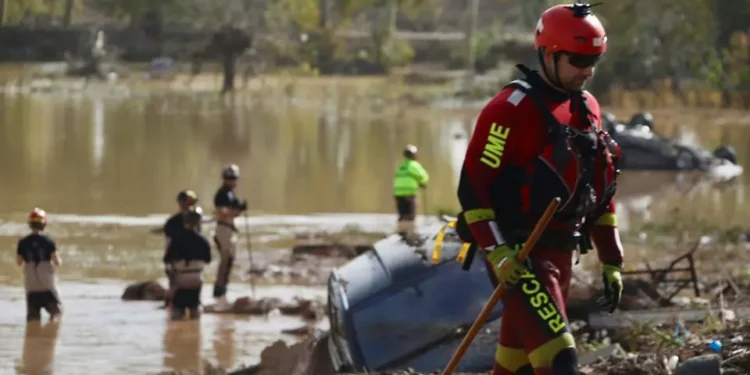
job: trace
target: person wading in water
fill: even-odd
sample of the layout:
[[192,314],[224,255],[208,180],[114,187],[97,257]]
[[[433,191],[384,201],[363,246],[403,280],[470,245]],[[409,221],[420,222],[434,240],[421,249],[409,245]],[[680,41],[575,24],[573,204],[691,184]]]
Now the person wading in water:
[[241,202],[234,193],[240,173],[239,166],[232,164],[225,167],[222,172],[223,183],[214,196],[214,202],[216,213],[216,223],[214,239],[220,255],[220,261],[213,293],[217,301],[216,307],[217,311],[227,310],[231,307],[226,298],[227,288],[236,251],[237,235],[238,230],[234,224],[234,219],[247,209],[247,201]]
[[173,271],[172,282],[169,293],[170,297],[171,315],[171,320],[184,320],[186,311],[189,311],[190,320],[200,318],[200,297],[203,281],[203,273],[205,268],[211,261],[211,247],[209,241],[198,230],[202,217],[202,209],[196,205],[185,209],[183,216],[184,229],[171,240],[163,259],[165,267],[170,267]]
[[[198,195],[192,190],[186,189],[179,192],[176,199],[178,206],[178,210],[174,215],[170,216],[163,226],[152,230],[152,233],[157,234],[163,234],[165,237],[165,252],[166,252],[171,240],[174,238],[185,229],[184,220],[183,221],[185,210],[198,203]],[[170,265],[165,262],[165,269],[164,270],[170,287],[171,289],[173,281],[172,279],[173,273]],[[200,222],[197,229],[200,233]],[[170,302],[166,301],[165,308]]]
[[47,215],[45,211],[39,208],[34,208],[28,217],[28,224],[32,233],[18,241],[16,263],[23,267],[24,283],[26,293],[27,311],[27,321],[41,321],[41,310],[45,309],[50,315],[50,320],[56,320],[61,314],[61,303],[56,284],[56,268],[61,265],[62,261],[57,251],[55,242],[49,237],[43,233],[47,222]]

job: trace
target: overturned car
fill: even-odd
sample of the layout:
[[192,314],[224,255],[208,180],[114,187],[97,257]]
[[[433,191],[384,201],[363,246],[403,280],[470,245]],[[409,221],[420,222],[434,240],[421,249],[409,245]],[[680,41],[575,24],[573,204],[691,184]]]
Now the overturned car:
[[[363,254],[344,266],[333,271],[328,282],[328,312],[331,327],[328,339],[328,349],[334,369],[340,372],[354,372],[411,369],[421,372],[441,370],[448,362],[494,288],[491,282],[484,262],[477,259],[464,268],[456,262],[467,250],[452,227],[445,225],[442,229],[436,224],[420,232],[417,244],[409,243],[396,234],[375,244],[374,250]],[[457,368],[458,372],[488,372],[492,367],[502,308],[500,303],[494,310]]]
[[660,135],[653,130],[653,117],[648,113],[639,113],[633,116],[627,124],[620,124],[611,113],[604,113],[603,125],[605,129],[620,146],[622,150],[622,156],[619,167],[624,170],[688,170],[709,171],[716,168],[729,167],[737,167],[737,160],[735,151],[731,146],[723,145],[719,147],[712,153],[698,146],[684,144]]

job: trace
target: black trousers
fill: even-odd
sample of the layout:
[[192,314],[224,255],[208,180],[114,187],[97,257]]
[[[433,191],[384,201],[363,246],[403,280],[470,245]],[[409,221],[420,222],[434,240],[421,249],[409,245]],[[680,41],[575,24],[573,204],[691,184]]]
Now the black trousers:
[[397,210],[398,214],[398,221],[414,221],[416,217],[417,206],[416,201],[416,196],[402,196],[398,197],[395,197]]
[[41,320],[41,310],[44,309],[50,314],[50,317],[55,317],[61,314],[60,303],[55,294],[51,291],[44,291],[42,292],[30,292],[26,294],[27,310],[27,321]]
[[196,288],[186,289],[176,289],[173,296],[172,303],[172,320],[182,320],[185,316],[186,310],[190,310],[190,319],[197,319],[200,315],[200,308],[201,301],[200,299],[201,287]]

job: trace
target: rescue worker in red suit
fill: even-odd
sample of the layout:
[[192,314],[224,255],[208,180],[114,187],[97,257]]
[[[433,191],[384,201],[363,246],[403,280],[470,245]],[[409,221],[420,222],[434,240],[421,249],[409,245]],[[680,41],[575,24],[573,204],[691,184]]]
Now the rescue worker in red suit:
[[[578,363],[574,340],[568,328],[565,305],[575,250],[584,253],[595,246],[601,263],[605,288],[603,297],[597,302],[612,313],[619,303],[622,291],[621,273],[623,253],[616,222],[614,197],[619,147],[601,128],[600,108],[595,98],[583,88],[607,47],[605,29],[587,4],[556,5],[543,13],[536,28],[535,43],[541,68],[536,72],[518,64],[525,77],[508,85],[485,106],[480,115],[466,153],[457,195],[463,208],[459,221],[459,234],[483,250],[495,282],[504,283],[508,289],[502,300],[504,307],[493,375],[548,375],[577,374]],[[516,255],[539,218],[554,197],[561,197],[561,204],[526,262],[517,262]]]

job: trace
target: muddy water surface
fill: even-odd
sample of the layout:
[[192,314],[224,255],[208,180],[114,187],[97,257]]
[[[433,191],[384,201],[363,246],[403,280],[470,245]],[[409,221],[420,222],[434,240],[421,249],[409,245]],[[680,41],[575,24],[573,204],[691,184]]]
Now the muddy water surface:
[[[364,90],[347,91],[337,86],[327,98],[251,97],[239,96],[234,103],[219,101],[215,95],[202,94],[131,96],[120,92],[103,94],[7,93],[0,95],[0,160],[4,180],[0,187],[0,246],[7,250],[0,263],[0,373],[39,373],[47,365],[56,374],[138,374],[196,366],[199,357],[229,367],[255,362],[262,347],[280,336],[281,329],[299,326],[298,318],[253,318],[204,316],[200,324],[168,324],[157,303],[125,303],[118,300],[128,281],[162,278],[162,238],[148,233],[173,211],[176,191],[189,187],[197,191],[208,213],[222,164],[235,161],[243,170],[237,194],[249,200],[251,245],[261,261],[263,252],[288,247],[295,232],[307,230],[340,230],[348,226],[373,231],[391,231],[395,218],[390,186],[401,149],[408,142],[419,146],[422,161],[431,174],[432,182],[421,202],[420,213],[456,208],[455,185],[475,110],[384,108]],[[655,173],[625,173],[621,186],[620,209],[625,229],[645,220],[661,220],[675,207],[688,207],[684,215],[701,215],[728,225],[747,221],[748,204],[744,197],[747,175],[719,190],[712,181],[689,174]],[[49,232],[57,241],[65,263],[60,270],[61,290],[67,312],[59,327],[27,327],[23,322],[24,312],[20,273],[12,253],[18,238],[26,233],[25,214],[36,205],[50,211]],[[713,148],[723,136],[736,147],[742,162],[749,162],[750,127],[723,125],[724,131],[688,123],[695,140]],[[245,226],[241,221],[240,252],[230,293],[235,297],[249,294],[248,282],[242,276],[247,267]],[[263,286],[259,293],[286,298],[323,296],[321,287]],[[208,302],[216,264],[209,268],[204,296]]]
[[[158,308],[159,302],[120,302],[119,295],[126,285],[123,281],[101,279],[82,282],[62,282],[60,287],[64,305],[64,317],[59,324],[48,323],[24,325],[23,290],[16,286],[0,286],[0,338],[1,373],[8,374],[14,369],[20,374],[155,374],[164,369],[199,370],[203,360],[233,368],[239,362],[254,363],[259,360],[258,355],[265,346],[281,338],[294,343],[294,337],[279,335],[280,330],[300,327],[299,318],[279,316],[244,318],[225,315],[204,315],[200,322],[168,323],[165,311]],[[290,288],[264,286],[257,289],[258,296],[273,296],[289,299],[296,295],[305,295],[309,297],[322,297],[322,290],[302,287]],[[229,296],[248,295],[251,291],[245,286],[235,286]],[[210,286],[203,291],[203,300],[210,300]],[[323,322],[318,327],[327,330],[327,323]]]

